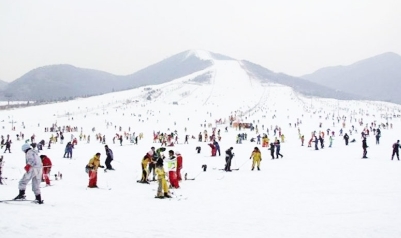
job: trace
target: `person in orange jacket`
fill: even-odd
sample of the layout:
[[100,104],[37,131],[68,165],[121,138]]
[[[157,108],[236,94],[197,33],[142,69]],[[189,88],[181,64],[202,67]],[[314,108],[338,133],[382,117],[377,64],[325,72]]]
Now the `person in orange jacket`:
[[40,157],[42,161],[43,167],[43,171],[42,173],[43,179],[46,183],[46,186],[50,186],[50,176],[49,176],[51,171],[52,163],[50,159],[45,155],[40,155]]
[[89,183],[88,187],[91,188],[98,188],[97,183],[97,171],[100,166],[100,168],[104,168],[104,166],[102,165],[100,165],[100,158],[101,154],[100,153],[96,153],[94,157],[91,159],[90,160],[87,166],[90,168],[89,173]]

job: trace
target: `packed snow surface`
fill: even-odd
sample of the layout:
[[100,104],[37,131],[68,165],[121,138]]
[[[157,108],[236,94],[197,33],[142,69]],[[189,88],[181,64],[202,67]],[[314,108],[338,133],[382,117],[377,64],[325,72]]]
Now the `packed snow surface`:
[[[209,83],[197,85],[189,82],[196,74],[161,85],[149,86],[153,91],[151,99],[146,99],[150,91],[146,87],[60,103],[0,111],[0,134],[12,138],[11,153],[4,153],[3,179],[4,185],[0,185],[0,199],[11,199],[18,195],[18,182],[24,173],[25,159],[21,147],[24,141],[15,139],[22,132],[27,140],[34,134],[37,141],[45,139],[46,147],[40,153],[49,156],[53,162],[51,186],[42,189],[43,205],[22,202],[0,203],[0,238],[51,237],[63,238],[78,237],[142,237],[317,237],[351,237],[401,237],[401,192],[399,188],[401,161],[391,160],[392,144],[400,138],[400,106],[381,102],[357,101],[339,101],[331,99],[307,98],[284,86],[260,83],[243,72],[237,61],[216,61],[207,71],[212,75]],[[183,160],[183,173],[196,180],[180,181],[180,189],[171,189],[173,199],[155,199],[157,183],[141,184],[136,182],[141,176],[141,160],[151,146],[160,147],[160,143],[153,143],[153,132],[169,133],[177,131],[179,143],[166,149],[182,152]],[[98,133],[106,136],[106,142],[114,153],[113,170],[106,173],[99,169],[98,182],[99,189],[88,189],[88,176],[83,169],[96,152],[100,152],[103,166],[105,157],[104,145],[95,139]],[[282,158],[272,160],[268,149],[249,140],[269,131],[269,139],[273,141],[276,126],[286,136],[281,146]],[[198,135],[206,130],[211,136],[213,127],[220,131],[221,156],[212,157],[208,142],[197,142]],[[78,127],[78,132],[65,132],[64,144],[56,143],[47,150],[47,142],[55,132],[45,132],[44,128],[52,125]],[[307,145],[313,131],[325,133],[325,148],[317,150]],[[122,146],[112,137],[125,132],[145,135],[136,146],[124,138]],[[261,171],[251,171],[250,155],[256,145],[262,152]],[[233,146],[234,157],[232,163],[233,172],[221,171],[225,163],[224,151]],[[79,139],[71,159],[63,158],[65,144],[74,137]],[[362,159],[361,131],[369,128],[367,159]],[[230,126],[229,116],[237,122],[250,123],[258,127],[258,131]],[[381,128],[382,136],[378,145],[371,129],[371,122],[376,124],[372,128]],[[339,129],[349,134],[356,142],[345,145]],[[236,138],[238,133],[246,133],[248,139],[236,145]],[[333,145],[330,149],[327,129],[335,132]],[[35,199],[29,184],[26,193],[28,199]],[[298,131],[305,136],[305,145],[301,146]],[[79,138],[81,131],[83,135],[90,136],[90,142]],[[55,180],[54,174],[63,174],[62,180]],[[185,135],[190,135],[189,144],[184,144]],[[196,146],[202,146],[201,154],[196,153]],[[202,171],[202,165],[207,165],[207,171]]]

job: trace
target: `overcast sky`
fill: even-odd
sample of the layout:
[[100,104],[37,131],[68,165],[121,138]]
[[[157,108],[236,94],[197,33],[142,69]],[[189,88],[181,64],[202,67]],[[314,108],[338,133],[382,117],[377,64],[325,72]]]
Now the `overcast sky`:
[[394,52],[401,55],[401,0],[335,0],[331,1],[319,0],[212,0],[88,0],[35,0],[0,0],[0,80],[13,81],[34,68],[54,64],[71,64],[78,67],[102,70],[119,75],[129,74],[180,52],[191,49],[202,49],[259,64],[271,70],[297,76],[313,72],[321,67],[350,64],[356,61],[386,52]]

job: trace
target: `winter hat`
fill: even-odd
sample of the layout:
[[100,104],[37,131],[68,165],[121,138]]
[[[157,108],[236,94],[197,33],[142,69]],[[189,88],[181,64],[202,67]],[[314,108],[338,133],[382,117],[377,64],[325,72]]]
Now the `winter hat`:
[[26,143],[22,145],[21,149],[23,152],[27,152],[25,151],[31,148],[31,146],[27,143]]
[[153,151],[151,150],[148,152],[146,153],[150,156],[153,156]]
[[179,151],[176,151],[175,154],[177,155],[181,155]]

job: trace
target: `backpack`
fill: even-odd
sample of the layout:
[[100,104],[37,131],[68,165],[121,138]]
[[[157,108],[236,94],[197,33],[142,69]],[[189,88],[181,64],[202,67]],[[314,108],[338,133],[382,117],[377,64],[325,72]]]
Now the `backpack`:
[[85,172],[88,173],[89,173],[89,172],[91,168],[91,167],[88,166],[90,165],[86,165],[85,168]]

